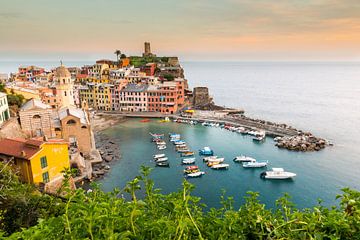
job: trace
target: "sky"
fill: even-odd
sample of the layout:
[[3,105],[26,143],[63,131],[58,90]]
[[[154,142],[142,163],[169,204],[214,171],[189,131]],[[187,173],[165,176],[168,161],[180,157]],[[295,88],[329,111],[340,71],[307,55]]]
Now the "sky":
[[71,0],[51,1],[47,0],[0,0],[0,61],[23,60],[56,60],[60,58],[70,60],[88,60],[103,57],[114,58],[113,50],[118,49],[129,55],[140,55],[143,51],[143,43],[147,41],[151,42],[152,52],[158,55],[176,55],[185,60],[201,60],[286,61],[291,60],[360,61],[360,0],[199,0]]

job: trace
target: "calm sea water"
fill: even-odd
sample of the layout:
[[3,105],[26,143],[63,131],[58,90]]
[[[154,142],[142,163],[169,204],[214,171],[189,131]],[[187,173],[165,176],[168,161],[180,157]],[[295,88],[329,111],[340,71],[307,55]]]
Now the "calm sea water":
[[[148,132],[180,132],[191,148],[196,151],[203,146],[211,146],[217,155],[224,156],[231,167],[228,171],[211,171],[199,160],[198,165],[208,173],[199,179],[190,179],[196,186],[194,194],[200,196],[209,207],[219,206],[219,198],[222,188],[226,190],[228,196],[234,196],[238,207],[242,202],[246,191],[258,191],[261,195],[261,200],[269,206],[274,206],[274,201],[285,192],[290,193],[298,207],[310,207],[317,203],[317,199],[321,198],[327,206],[336,204],[335,197],[344,186],[360,190],[360,63],[317,63],[255,62],[251,63],[239,62],[182,62],[190,86],[208,86],[216,104],[244,108],[247,115],[272,121],[288,123],[300,129],[307,130],[332,141],[335,145],[319,152],[307,153],[297,153],[277,149],[269,137],[264,144],[254,144],[250,138],[220,129],[198,126],[192,126],[173,123],[160,123],[156,121],[141,123],[137,120],[132,120],[107,130],[106,133],[119,139],[122,152],[122,159],[114,164],[110,173],[100,181],[104,190],[109,191],[116,187],[121,188],[137,174],[141,165],[154,166],[150,160],[157,151],[155,147],[150,141]],[[269,160],[271,167],[283,167],[298,174],[294,181],[264,181],[259,178],[260,170],[244,169],[239,165],[232,162],[233,157],[240,154],[247,154],[259,159]],[[170,144],[165,152],[170,157],[171,168],[155,168],[151,175],[157,185],[165,193],[180,189],[183,178],[179,155]],[[0,72],[15,71],[17,64],[13,63],[0,63]],[[78,66],[92,62],[69,62],[67,66]],[[57,62],[47,63],[37,63],[41,66],[58,66]]]
[[[328,206],[336,204],[335,197],[344,186],[360,190],[360,168],[359,164],[360,148],[359,130],[360,118],[360,64],[356,63],[249,63],[227,62],[183,62],[186,76],[192,86],[208,86],[216,102],[221,105],[244,108],[249,116],[257,117],[269,120],[288,123],[303,130],[307,130],[332,141],[336,145],[319,152],[307,153],[298,153],[277,149],[269,137],[264,144],[254,144],[250,138],[220,129],[198,126],[192,126],[173,123],[141,123],[137,120],[131,120],[105,132],[120,140],[123,158],[113,166],[112,172],[101,181],[104,190],[109,191],[115,187],[123,187],[125,183],[138,174],[138,169],[142,164],[153,166],[150,160],[152,155],[157,153],[155,146],[149,142],[148,131],[165,133],[172,132],[180,132],[192,149],[196,151],[204,146],[211,146],[217,155],[224,156],[231,167],[228,171],[215,171],[208,169],[200,160],[198,164],[208,173],[201,178],[189,180],[196,185],[195,194],[201,197],[209,207],[219,206],[219,197],[223,188],[229,196],[234,196],[238,206],[243,202],[243,197],[247,191],[258,191],[261,195],[261,200],[269,206],[274,206],[274,201],[285,192],[290,193],[298,207],[310,207],[316,204],[319,197]],[[232,162],[233,157],[239,154],[247,154],[259,159],[269,160],[271,167],[281,167],[299,174],[294,181],[263,181],[258,177],[262,170],[244,169],[239,165]],[[161,188],[166,193],[179,189],[183,178],[179,155],[170,147],[165,152],[171,160],[171,169],[155,168],[152,175],[157,187]]]

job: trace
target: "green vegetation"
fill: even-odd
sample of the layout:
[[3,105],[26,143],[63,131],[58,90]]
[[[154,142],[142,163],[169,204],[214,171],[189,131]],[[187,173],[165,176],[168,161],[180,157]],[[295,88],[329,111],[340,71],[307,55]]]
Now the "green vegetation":
[[167,63],[168,59],[168,57],[156,57],[154,56],[150,57],[134,56],[130,56],[130,64],[135,66],[136,67],[140,67],[146,65],[148,63]]
[[[19,109],[23,103],[25,99],[23,95],[19,94],[15,94],[13,90],[12,89],[10,94],[7,94],[7,99],[9,107],[10,106],[17,106]],[[2,92],[6,93],[5,86],[4,84],[0,83],[0,92]]]
[[[51,205],[51,212],[46,214],[40,214],[37,224],[33,226],[12,234],[9,239],[217,239],[360,239],[360,193],[349,189],[344,189],[344,193],[340,197],[340,206],[329,209],[319,205],[311,209],[297,210],[286,195],[277,201],[277,208],[273,210],[266,209],[264,205],[259,202],[257,193],[249,192],[246,197],[246,203],[238,209],[234,209],[232,198],[221,197],[222,207],[205,212],[199,198],[190,195],[193,186],[186,181],[183,181],[183,190],[166,195],[160,193],[158,189],[154,189],[154,182],[149,178],[150,168],[142,167],[142,175],[135,178],[121,191],[115,190],[110,193],[105,193],[96,187],[90,192],[79,189],[74,192],[69,191],[64,202],[58,202],[57,206],[61,211],[53,211],[54,204]],[[120,197],[122,193],[131,195],[131,202]],[[145,194],[144,199],[138,199],[140,187]],[[27,194],[22,200],[27,201]],[[22,214],[27,214],[25,209]]]
[[163,76],[166,80],[171,81],[173,81],[174,80],[174,76],[171,74],[164,74]]

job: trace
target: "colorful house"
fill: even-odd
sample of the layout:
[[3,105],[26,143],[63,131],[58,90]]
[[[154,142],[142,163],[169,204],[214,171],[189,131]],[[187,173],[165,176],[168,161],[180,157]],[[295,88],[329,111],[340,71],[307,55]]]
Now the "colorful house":
[[70,167],[68,148],[68,143],[63,140],[57,139],[48,140],[28,139],[7,139],[9,138],[0,140],[0,160],[5,161],[9,161],[12,165],[19,173],[20,177],[23,182],[39,184],[37,183],[48,183],[54,180],[57,180],[63,176],[62,171],[66,168]]

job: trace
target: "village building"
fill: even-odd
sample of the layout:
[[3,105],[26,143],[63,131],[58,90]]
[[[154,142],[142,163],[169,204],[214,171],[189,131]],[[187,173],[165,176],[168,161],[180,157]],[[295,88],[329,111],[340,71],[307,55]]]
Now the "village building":
[[37,184],[42,183],[47,184],[62,178],[63,174],[62,171],[70,166],[69,160],[68,145],[64,140],[56,139],[47,140],[29,139],[7,139],[9,138],[0,140],[0,160],[3,161],[10,162],[11,166],[19,172],[20,179],[24,182],[32,184]]
[[56,89],[56,93],[61,99],[61,107],[65,107],[74,106],[73,87],[73,81],[71,77],[71,75],[67,68],[65,66],[61,65],[60,67],[57,67],[54,73],[54,86]]
[[0,92],[0,126],[6,121],[10,118],[9,108],[7,100],[7,94]]
[[148,104],[147,90],[148,86],[146,85],[128,84],[126,87],[120,90],[119,101],[119,105],[120,111],[139,112],[144,112],[148,110],[147,108]]
[[52,107],[48,105],[37,99],[31,99],[22,106],[19,111],[20,121],[22,130],[30,137],[36,137],[45,136],[49,138],[53,138],[56,137],[53,120],[53,112]]

